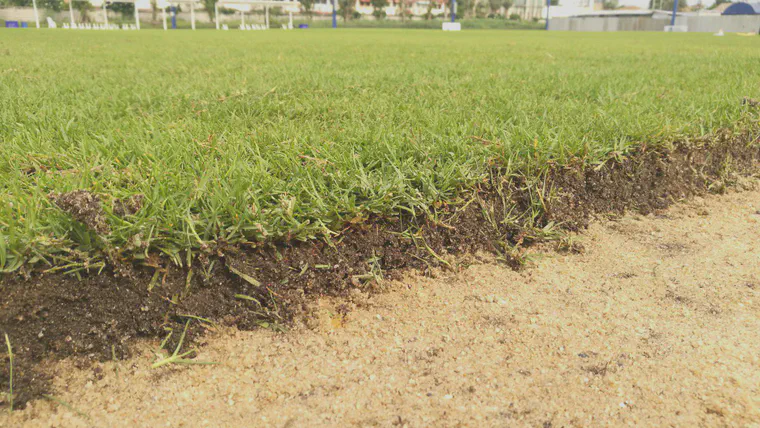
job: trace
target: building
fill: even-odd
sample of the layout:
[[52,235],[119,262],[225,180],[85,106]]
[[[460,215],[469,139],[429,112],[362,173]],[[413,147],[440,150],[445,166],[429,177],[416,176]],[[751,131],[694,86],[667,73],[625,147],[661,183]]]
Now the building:
[[729,4],[722,13],[722,15],[760,15],[760,3],[746,3],[741,2],[737,3],[733,3]]

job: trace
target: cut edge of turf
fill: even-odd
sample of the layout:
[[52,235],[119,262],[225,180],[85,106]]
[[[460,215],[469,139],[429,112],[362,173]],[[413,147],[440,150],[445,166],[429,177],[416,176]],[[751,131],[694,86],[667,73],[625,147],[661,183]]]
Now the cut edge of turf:
[[[595,214],[621,214],[628,210],[647,213],[665,208],[688,197],[709,192],[724,192],[744,176],[760,172],[760,130],[753,129],[738,133],[727,131],[654,149],[641,145],[626,153],[612,153],[606,161],[592,166],[581,160],[522,175],[507,174],[505,169],[494,167],[488,179],[462,194],[458,202],[431,207],[425,215],[376,218],[346,227],[338,236],[313,241],[273,245],[255,249],[220,245],[206,252],[188,252],[180,264],[168,257],[156,257],[150,266],[131,266],[127,274],[112,267],[79,270],[76,274],[29,272],[25,275],[0,276],[2,286],[0,328],[14,344],[13,363],[14,404],[17,408],[49,391],[51,375],[41,369],[41,362],[73,356],[83,361],[129,357],[133,338],[162,338],[169,329],[181,328],[191,319],[224,323],[246,329],[262,327],[278,329],[310,312],[310,304],[323,295],[347,296],[354,290],[373,291],[383,279],[396,279],[406,270],[458,269],[454,256],[486,250],[516,269],[525,264],[524,249],[531,243],[561,238],[565,232],[583,229]],[[10,387],[10,360],[0,360],[0,391]],[[203,331],[196,329],[187,332],[187,341]],[[562,248],[574,249],[572,243]]]

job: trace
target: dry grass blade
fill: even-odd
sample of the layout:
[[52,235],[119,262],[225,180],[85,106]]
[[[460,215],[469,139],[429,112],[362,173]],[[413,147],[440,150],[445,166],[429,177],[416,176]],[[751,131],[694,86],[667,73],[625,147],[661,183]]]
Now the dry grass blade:
[[90,417],[88,414],[77,409],[70,404],[63,400],[51,395],[43,394],[42,397],[46,399],[54,402],[72,411],[77,414],[77,415],[86,419],[89,419]]
[[174,351],[171,355],[156,362],[151,366],[152,370],[166,365],[173,364],[196,365],[213,365],[219,363],[213,362],[198,361],[191,359],[187,359],[186,357],[197,352],[195,349],[182,353],[180,353],[183,344],[186,336],[187,330],[191,321],[189,319],[185,324],[184,328],[177,345]]
[[260,301],[257,299],[247,295],[239,294],[235,294],[234,297],[238,299],[246,300],[254,302],[260,306],[262,306]]
[[246,274],[237,269],[230,265],[228,265],[228,267],[231,272],[255,287],[260,287],[261,283],[257,280],[249,275]]

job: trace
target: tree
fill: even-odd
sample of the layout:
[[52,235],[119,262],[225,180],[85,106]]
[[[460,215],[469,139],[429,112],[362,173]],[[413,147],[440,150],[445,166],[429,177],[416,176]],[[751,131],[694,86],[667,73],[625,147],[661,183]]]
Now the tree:
[[[94,9],[93,5],[88,1],[75,1],[72,5],[74,9],[76,9],[80,14],[80,18],[81,22],[89,22],[89,12]],[[70,0],[68,1],[74,1]]]
[[618,9],[619,5],[618,4],[618,0],[605,0],[603,3],[603,10],[613,10]]
[[[63,1],[61,0],[42,0],[37,2],[38,7],[44,8],[46,9],[50,9],[54,11],[58,11],[62,10],[63,6]],[[30,5],[33,2],[29,1]]]
[[[669,11],[673,9],[674,4],[674,0],[650,0],[649,9],[656,9]],[[686,9],[688,5],[686,0],[678,0],[678,11],[682,11]]]
[[457,0],[457,15],[463,19],[471,15],[472,10],[475,2],[472,0]]
[[108,9],[121,14],[124,18],[128,18],[134,14],[134,3],[123,3],[120,2],[116,3],[112,3],[108,4]]
[[157,0],[150,0],[151,10],[151,22],[155,24],[156,22],[157,24],[157,13],[158,11]]
[[388,5],[388,0],[370,0],[370,4],[372,5],[373,9],[372,13],[375,18],[379,20],[385,17],[385,12],[384,8]]
[[714,9],[718,6],[725,3],[729,3],[732,1],[728,0],[717,0],[707,9]]
[[480,1],[476,1],[475,8],[475,14],[477,18],[483,18],[487,17],[488,13],[488,7],[483,0]]
[[354,12],[355,6],[355,0],[338,0],[338,4],[339,8],[338,12],[344,20],[345,22],[352,17]]
[[[62,10],[63,6],[63,2],[60,0],[37,0],[37,6],[41,8],[53,10],[58,11]],[[0,6],[32,7],[33,3],[32,0],[0,0]]]
[[502,6],[504,9],[504,16],[507,17],[509,12],[509,10],[513,5],[513,1],[511,0],[502,0]]
[[396,0],[397,4],[396,2],[397,13],[401,18],[402,22],[405,22],[407,17],[409,16],[409,11],[410,1],[413,1],[411,0]]
[[202,2],[207,13],[211,21],[214,22],[216,17],[215,16],[215,7],[217,0],[203,0]]
[[501,7],[502,7],[502,0],[488,0],[488,4],[492,15],[496,15]]
[[398,15],[401,19],[402,22],[405,22],[406,18],[406,16],[404,4],[404,0],[392,0],[390,1],[394,1],[395,9],[395,15]]
[[313,10],[314,0],[300,0],[300,3],[306,16],[307,16],[309,20],[311,20],[313,15]]

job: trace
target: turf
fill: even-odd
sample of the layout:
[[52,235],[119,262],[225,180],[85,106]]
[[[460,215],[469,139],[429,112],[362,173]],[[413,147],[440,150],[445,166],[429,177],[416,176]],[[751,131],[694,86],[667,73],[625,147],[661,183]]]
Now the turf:
[[[549,162],[562,164],[578,157],[592,163],[637,144],[655,145],[746,124],[742,96],[760,97],[756,57],[760,38],[693,34],[627,33],[602,34],[486,31],[465,31],[327,30],[248,32],[185,31],[97,32],[53,30],[0,30],[0,271],[14,271],[23,263],[59,265],[90,258],[92,263],[106,251],[131,260],[159,251],[178,259],[182,251],[220,242],[241,243],[310,239],[337,233],[348,222],[362,222],[371,214],[392,215],[405,212],[421,215],[437,203],[455,201],[462,190],[483,179],[495,165],[530,176]],[[94,193],[102,202],[109,233],[95,233],[53,204],[48,195],[80,189]],[[119,216],[112,213],[114,200],[143,194],[142,208],[133,215]]]

